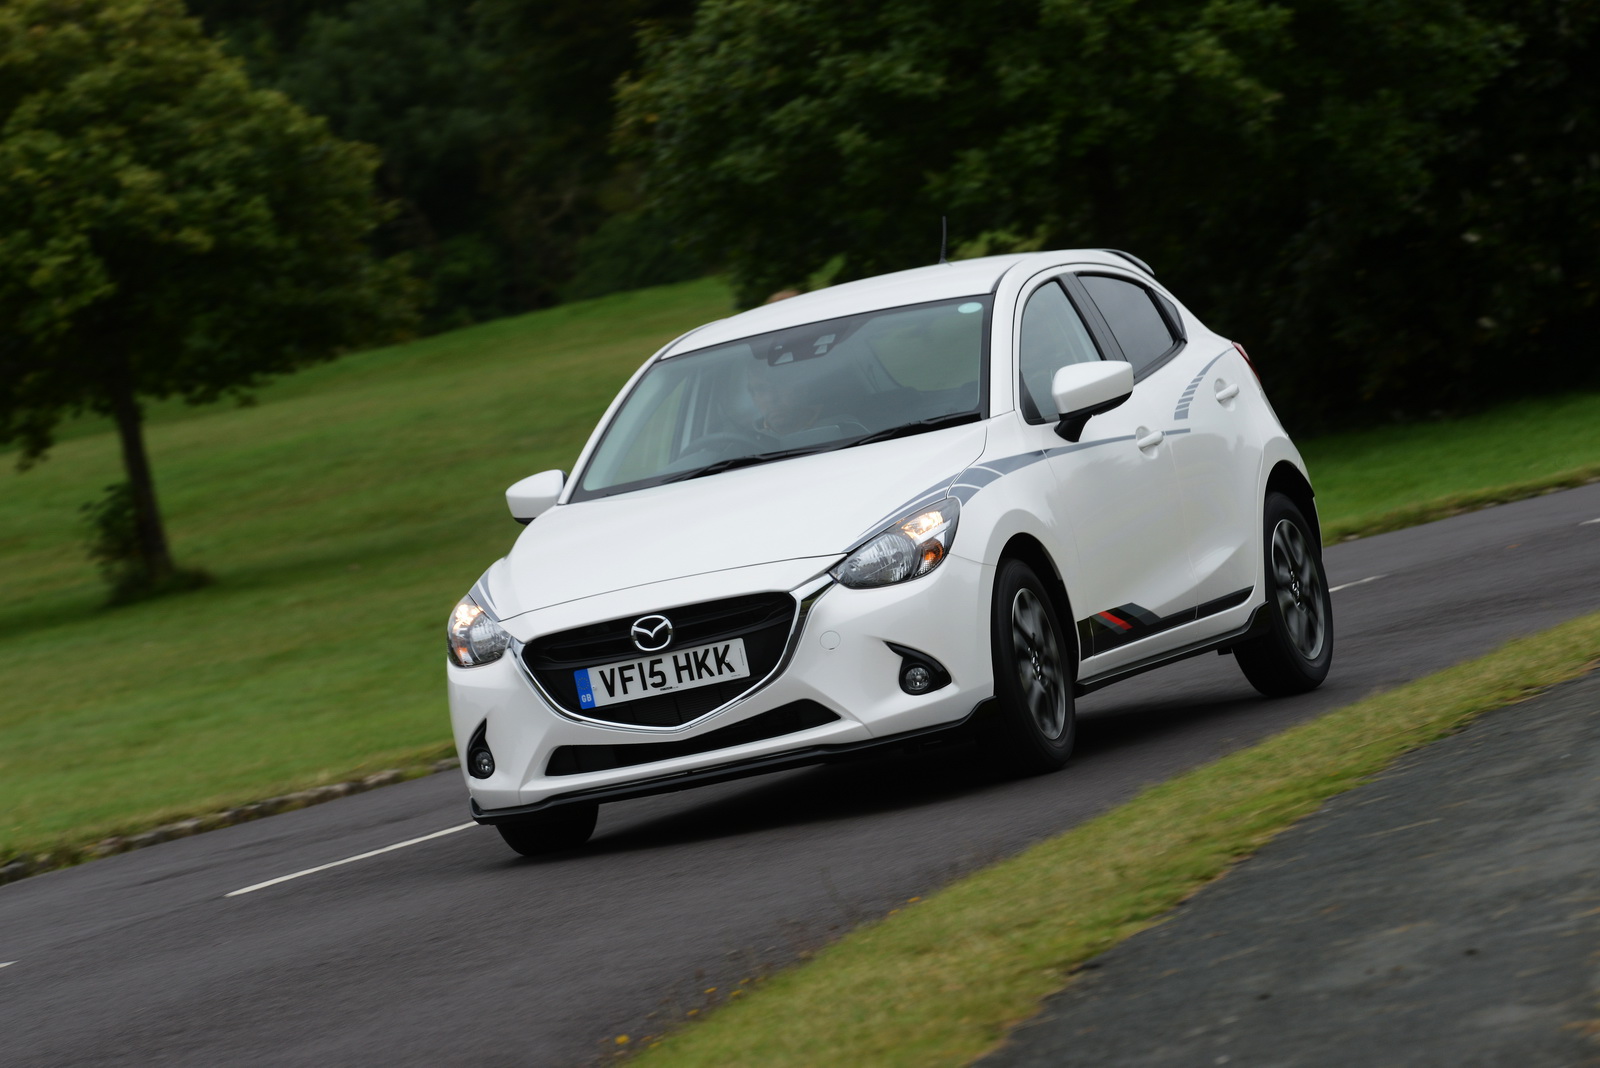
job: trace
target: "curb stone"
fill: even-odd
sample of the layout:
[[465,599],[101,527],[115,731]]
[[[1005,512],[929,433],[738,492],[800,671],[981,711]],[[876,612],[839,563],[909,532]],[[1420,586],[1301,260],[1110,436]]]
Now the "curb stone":
[[12,857],[0,865],[0,886],[34,875],[281,813],[304,808],[431,774],[459,768],[459,760],[451,756],[428,764],[380,771],[362,778],[314,787],[220,811],[175,821],[135,834],[111,836],[85,846],[59,848],[50,852]]

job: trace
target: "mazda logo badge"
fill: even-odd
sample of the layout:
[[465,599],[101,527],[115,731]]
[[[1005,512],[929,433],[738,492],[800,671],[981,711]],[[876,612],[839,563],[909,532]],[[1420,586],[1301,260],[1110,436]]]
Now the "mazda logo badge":
[[636,647],[643,652],[655,652],[665,649],[671,642],[673,634],[673,626],[670,620],[662,615],[652,615],[638,618],[631,626],[631,638]]

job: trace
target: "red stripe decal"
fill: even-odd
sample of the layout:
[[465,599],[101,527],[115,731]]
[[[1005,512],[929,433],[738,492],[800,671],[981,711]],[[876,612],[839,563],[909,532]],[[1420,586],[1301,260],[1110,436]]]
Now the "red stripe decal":
[[1122,631],[1126,632],[1132,629],[1133,625],[1117,617],[1109,612],[1104,611],[1097,614],[1097,615]]

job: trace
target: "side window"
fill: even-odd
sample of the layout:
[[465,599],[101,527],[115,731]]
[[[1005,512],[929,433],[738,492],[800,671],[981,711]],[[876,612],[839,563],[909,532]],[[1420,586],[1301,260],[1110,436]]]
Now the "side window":
[[1053,422],[1059,417],[1050,391],[1055,371],[1067,364],[1100,360],[1100,355],[1087,329],[1058,282],[1051,281],[1036,291],[1025,306],[1021,323],[1019,353],[1020,404],[1025,420],[1031,423]]
[[1137,375],[1172,349],[1176,339],[1153,299],[1154,295],[1142,286],[1120,278],[1098,275],[1080,275],[1079,280],[1088,292]]

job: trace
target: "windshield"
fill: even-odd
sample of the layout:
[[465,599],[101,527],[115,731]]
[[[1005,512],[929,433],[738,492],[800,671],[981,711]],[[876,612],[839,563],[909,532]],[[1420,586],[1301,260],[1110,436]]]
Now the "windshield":
[[991,297],[985,295],[862,313],[765,334],[660,360],[642,376],[608,425],[571,498],[578,501],[760,463],[936,429],[980,419]]

